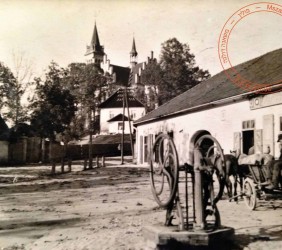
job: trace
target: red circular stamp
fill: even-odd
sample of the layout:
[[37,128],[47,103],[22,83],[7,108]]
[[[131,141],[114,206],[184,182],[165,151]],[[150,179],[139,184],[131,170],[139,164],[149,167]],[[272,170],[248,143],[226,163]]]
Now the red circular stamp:
[[245,78],[233,67],[228,54],[228,44],[231,33],[234,28],[237,24],[239,22],[244,18],[252,14],[259,12],[265,12],[274,13],[282,16],[282,6],[276,3],[264,2],[260,2],[258,3],[254,3],[243,7],[234,13],[226,22],[220,33],[218,45],[218,52],[220,61],[225,73],[229,79],[239,87],[247,91],[253,91],[258,93],[265,94],[272,92],[274,92],[271,86],[280,83],[282,79],[280,81],[271,83],[272,82],[268,82],[260,83],[251,81]]

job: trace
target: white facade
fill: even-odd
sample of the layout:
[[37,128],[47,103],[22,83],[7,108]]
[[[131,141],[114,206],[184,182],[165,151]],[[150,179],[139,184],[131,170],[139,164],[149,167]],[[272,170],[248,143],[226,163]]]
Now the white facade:
[[[119,133],[118,127],[114,124],[109,125],[111,124],[108,121],[114,117],[118,115],[123,113],[123,108],[101,108],[100,113],[100,129],[101,133]],[[143,107],[131,107],[133,108],[129,108],[130,118],[133,122],[134,121],[140,118],[145,115],[145,108]],[[125,116],[129,116],[126,108],[125,111]],[[133,132],[133,125],[131,121],[131,128]],[[128,124],[128,121],[124,122]],[[126,125],[125,128],[126,130]],[[129,131],[129,126],[128,129]]]
[[192,113],[179,115],[172,118],[167,118],[162,120],[158,119],[144,124],[137,124],[136,143],[136,156],[138,164],[143,164],[147,162],[147,157],[156,135],[162,132],[172,132],[174,141],[177,149],[180,164],[188,163],[193,164],[193,147],[191,146],[196,135],[200,133],[209,133],[218,140],[225,153],[230,153],[230,150],[238,149],[247,151],[246,145],[247,136],[254,136],[255,152],[264,151],[268,145],[272,151],[269,153],[279,158],[279,150],[277,140],[278,134],[282,132],[282,92],[272,94],[262,96],[249,100],[242,100],[219,106]]
[[[121,134],[122,132],[122,124],[123,122],[121,121],[112,121],[114,122],[109,122],[109,132],[107,133],[111,134],[115,134],[117,133]],[[124,134],[130,134],[129,123],[129,121],[124,121],[124,130]],[[131,129],[133,129],[132,126],[132,121],[130,121],[131,125]],[[133,130],[130,131],[133,132]]]

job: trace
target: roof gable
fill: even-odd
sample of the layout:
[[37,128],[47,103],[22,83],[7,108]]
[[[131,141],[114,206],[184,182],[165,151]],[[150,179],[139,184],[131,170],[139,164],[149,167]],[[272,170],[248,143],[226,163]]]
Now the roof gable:
[[[169,101],[136,121],[135,124],[141,123],[146,121],[153,120],[163,117],[169,116],[177,112],[184,111],[196,107],[228,98],[246,94],[251,92],[238,86],[227,77],[224,70],[211,78],[199,84]],[[266,86],[258,83],[274,83],[271,86],[282,82],[282,49],[279,49],[238,65],[233,68],[240,74],[240,76],[252,82],[257,83],[255,90],[258,90]]]
[[126,67],[119,66],[117,65],[112,65],[111,63],[111,65],[113,69],[113,74],[115,74],[115,84],[124,86],[128,86],[130,72],[130,68]]
[[[99,105],[99,108],[122,108],[123,106],[123,93],[124,93],[123,89],[120,89],[117,91],[105,101]],[[135,107],[144,107],[144,105],[134,97],[132,91],[128,91],[127,93],[128,99],[128,105],[130,108]]]
[[112,122],[123,121],[123,117],[124,117],[124,121],[128,121],[129,120],[128,117],[120,113],[121,114],[119,114],[116,116],[115,116],[109,120],[108,121],[108,122]]
[[143,64],[145,63],[139,63],[135,65],[131,70],[128,83],[130,83],[127,85],[131,86],[135,86],[134,85],[136,82],[137,84],[136,79],[135,75],[141,76],[139,74],[140,69],[142,72]]

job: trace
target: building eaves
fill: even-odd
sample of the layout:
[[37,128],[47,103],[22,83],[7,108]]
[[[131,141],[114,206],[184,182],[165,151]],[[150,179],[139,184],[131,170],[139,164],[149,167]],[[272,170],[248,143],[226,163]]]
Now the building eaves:
[[[221,102],[233,99],[239,99],[257,93],[260,89],[266,86],[262,84],[257,84],[255,89],[252,91],[248,91],[243,88],[241,88],[229,79],[226,75],[224,71],[199,84],[171,100],[134,122],[135,125],[149,122],[169,117],[177,114],[194,111],[201,107],[203,109],[211,105]],[[282,49],[273,51],[259,57],[238,65],[233,68],[243,77],[254,83],[270,83],[271,88],[279,88],[282,78]]]
[[[124,91],[123,89],[119,89],[112,95],[109,98],[99,105],[99,108],[122,108],[123,106],[123,99]],[[144,104],[143,104],[135,98],[132,92],[132,91],[127,90],[128,104],[129,108],[145,107],[144,106]]]

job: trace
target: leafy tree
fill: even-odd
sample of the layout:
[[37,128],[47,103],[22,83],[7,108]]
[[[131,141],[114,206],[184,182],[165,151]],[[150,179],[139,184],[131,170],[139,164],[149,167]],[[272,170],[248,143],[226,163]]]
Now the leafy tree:
[[[81,125],[86,123],[88,120],[88,129],[92,128],[91,129],[94,133],[99,131],[99,123],[97,123],[96,114],[98,109],[98,105],[102,102],[108,91],[107,84],[107,77],[104,76],[99,68],[94,64],[77,63],[73,63],[68,66],[68,74],[66,78],[66,85],[67,87],[75,98],[75,101],[78,111],[75,118],[76,120],[76,124],[80,124],[78,127],[81,132],[81,127],[82,129]],[[85,134],[90,131],[84,130]],[[80,135],[82,135],[80,131]]]
[[13,90],[16,83],[16,80],[13,74],[10,69],[0,62],[0,111],[4,112],[5,111],[4,108],[7,108],[7,102],[9,98],[13,98]]
[[161,100],[159,94],[159,89],[163,84],[163,72],[159,64],[156,59],[152,59],[154,60],[150,60],[144,71],[141,76],[142,77],[141,81],[144,85],[144,87],[135,93],[137,93],[136,97],[141,101],[147,105],[147,111],[150,111],[154,109],[161,104]]
[[176,38],[172,38],[163,43],[160,58],[160,66],[163,72],[163,83],[160,87],[160,93],[161,102],[163,103],[184,92],[190,88],[193,87],[202,81],[209,78],[210,76],[209,72],[203,70],[196,66],[195,57],[191,52],[190,54],[190,49],[188,45],[180,43]]
[[73,118],[69,128],[66,132],[66,136],[71,140],[72,139],[78,139],[82,137],[85,132],[85,126],[87,119],[87,112],[82,104],[82,99],[83,97],[81,87],[83,83],[85,80],[84,72],[86,65],[85,63],[71,63],[66,70],[65,85],[66,87],[70,92],[74,98],[75,108],[76,106],[76,112],[74,117]]
[[69,65],[68,70],[67,85],[71,92],[75,97],[77,108],[78,106],[78,111],[74,120],[72,130],[69,131],[79,136],[82,136],[81,129],[86,122],[88,124],[88,128],[83,131],[89,134],[89,168],[92,168],[92,135],[99,132],[99,121],[98,116],[96,116],[98,110],[98,106],[104,98],[108,91],[107,84],[107,78],[103,75],[101,70],[94,64],[73,63]]
[[[200,69],[196,64],[195,60],[195,56],[191,53],[188,45],[180,43],[176,38],[172,38],[163,43],[162,46],[159,63],[153,60],[148,64],[142,75],[142,82],[148,88],[147,95],[151,95],[150,99],[157,105],[160,105],[180,94],[204,80],[208,79],[210,75],[208,71]],[[153,103],[149,104],[149,108],[154,108]]]
[[56,134],[61,133],[65,131],[69,128],[71,122],[75,114],[76,109],[75,104],[75,100],[68,89],[64,85],[64,80],[66,75],[66,71],[60,68],[56,63],[52,62],[49,67],[47,72],[45,76],[45,81],[39,78],[35,79],[36,84],[35,95],[34,99],[32,102],[31,107],[33,110],[31,117],[31,123],[42,138],[49,138],[54,141]]

